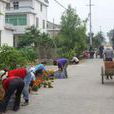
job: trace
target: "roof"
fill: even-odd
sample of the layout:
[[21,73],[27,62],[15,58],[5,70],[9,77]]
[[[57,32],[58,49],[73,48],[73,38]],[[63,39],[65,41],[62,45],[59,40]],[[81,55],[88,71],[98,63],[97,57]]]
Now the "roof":
[[10,1],[8,0],[0,0],[1,1],[7,3]]
[[15,30],[13,25],[9,24],[6,24],[4,27],[5,29],[13,31]]
[[47,3],[49,3],[49,1],[47,0],[43,0]]

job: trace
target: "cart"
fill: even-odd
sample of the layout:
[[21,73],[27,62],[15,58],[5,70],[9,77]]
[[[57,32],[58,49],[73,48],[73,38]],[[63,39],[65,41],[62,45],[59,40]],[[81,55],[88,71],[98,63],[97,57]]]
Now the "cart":
[[104,80],[108,77],[110,77],[114,76],[114,61],[104,61],[104,66],[101,67],[101,80],[102,84],[104,84]]

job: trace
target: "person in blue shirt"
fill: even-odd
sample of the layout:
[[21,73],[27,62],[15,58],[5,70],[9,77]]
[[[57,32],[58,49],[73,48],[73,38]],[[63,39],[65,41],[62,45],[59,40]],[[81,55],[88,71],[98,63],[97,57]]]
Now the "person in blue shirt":
[[43,73],[41,72],[46,71],[46,69],[44,65],[42,64],[37,64],[39,65],[35,66],[35,68],[33,72],[37,73],[35,72]]
[[[33,72],[35,73],[36,77],[39,77],[43,75],[43,77],[42,77],[44,81],[43,82],[45,88],[47,84],[49,88],[53,88],[53,87],[50,81],[49,80],[49,76],[48,78],[49,74],[46,69],[44,65],[42,64],[37,64],[39,65],[35,66],[35,68]],[[44,70],[48,76],[44,76],[46,75],[42,73],[44,73]]]
[[25,106],[29,104],[29,88],[31,81],[35,81],[35,79],[36,79],[34,74],[33,71],[35,69],[31,68],[29,69],[27,69],[27,74],[25,78],[24,77],[24,81],[25,85],[22,93],[23,95],[23,97],[25,101],[22,105],[23,106]]
[[58,69],[64,72],[64,73],[66,77],[67,78],[68,78],[67,71],[68,63],[68,59],[64,58],[59,58],[61,59],[54,60],[53,63],[54,65],[58,65]]

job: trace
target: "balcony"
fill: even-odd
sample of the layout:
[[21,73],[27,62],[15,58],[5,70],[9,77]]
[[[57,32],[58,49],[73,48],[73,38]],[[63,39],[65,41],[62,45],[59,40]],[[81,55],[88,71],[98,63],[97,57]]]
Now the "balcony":
[[6,8],[6,13],[14,13],[12,14],[17,13],[31,13],[35,14],[34,8],[30,6],[22,6],[18,8],[10,7],[11,8]]

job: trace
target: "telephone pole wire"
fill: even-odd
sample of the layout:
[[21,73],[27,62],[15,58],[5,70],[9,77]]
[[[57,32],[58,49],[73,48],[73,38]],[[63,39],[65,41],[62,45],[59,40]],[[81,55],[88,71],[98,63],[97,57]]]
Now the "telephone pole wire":
[[67,10],[67,8],[61,4],[61,3],[56,0],[54,0],[57,4],[66,10]]

